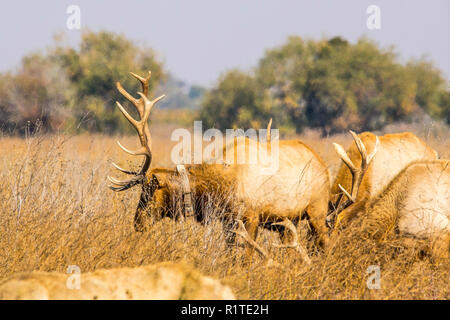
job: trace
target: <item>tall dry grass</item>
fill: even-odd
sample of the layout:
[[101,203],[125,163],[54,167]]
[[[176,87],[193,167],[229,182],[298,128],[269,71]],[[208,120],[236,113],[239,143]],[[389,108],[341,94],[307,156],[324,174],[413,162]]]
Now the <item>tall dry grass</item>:
[[[99,135],[72,136],[35,136],[27,139],[0,138],[0,280],[16,272],[37,270],[66,272],[68,265],[78,265],[84,273],[95,269],[125,266],[139,266],[162,261],[188,261],[204,273],[220,279],[231,286],[240,299],[449,299],[450,295],[448,284],[450,277],[449,262],[434,262],[422,249],[426,244],[418,242],[414,245],[394,236],[381,243],[360,237],[357,223],[346,233],[333,240],[330,250],[325,253],[317,252],[307,234],[305,224],[302,224],[302,241],[307,242],[312,254],[312,266],[305,266],[294,252],[278,249],[270,249],[274,258],[286,267],[282,270],[264,266],[259,256],[246,257],[242,248],[227,248],[220,223],[212,218],[203,225],[191,222],[181,223],[166,219],[155,223],[144,233],[135,233],[132,223],[140,192],[138,187],[122,193],[115,193],[107,188],[106,176],[112,172],[110,163],[113,159],[123,166],[139,166],[139,160],[127,156],[116,146],[113,138]],[[332,148],[331,142],[336,141],[347,147],[351,141],[347,135],[322,138],[313,131],[299,137],[312,146],[329,165],[332,173],[336,172],[339,161]],[[166,127],[152,128],[154,166],[170,165],[170,129]],[[450,141],[448,128],[435,131],[416,132],[445,158],[450,158]],[[381,290],[368,290],[366,284],[368,277],[366,270],[369,265],[379,265],[381,269]],[[264,245],[278,238],[269,231],[263,231],[258,240]],[[123,137],[120,141],[129,146],[137,144],[136,137]]]

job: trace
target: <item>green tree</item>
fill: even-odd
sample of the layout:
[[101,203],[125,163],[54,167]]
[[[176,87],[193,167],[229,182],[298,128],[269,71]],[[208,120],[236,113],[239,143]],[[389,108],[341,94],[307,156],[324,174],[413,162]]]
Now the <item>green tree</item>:
[[260,90],[264,90],[267,94],[272,105],[272,112],[271,116],[274,120],[274,122],[279,128],[283,127],[287,130],[294,130],[301,131],[303,127],[307,125],[305,116],[306,102],[305,91],[308,74],[318,50],[318,44],[313,41],[305,41],[299,37],[290,37],[285,45],[281,47],[268,50],[259,63],[255,73],[257,82]]
[[[115,88],[115,83],[119,80],[132,95],[141,90],[140,84],[129,75],[129,71],[144,75],[151,69],[150,91],[151,95],[156,85],[164,76],[161,64],[151,49],[139,46],[121,35],[104,31],[96,33],[87,31],[82,34],[81,44],[78,50],[58,44],[42,53],[33,53],[23,58],[18,72],[0,74],[0,128],[10,132],[16,130],[21,133],[38,122],[47,131],[79,127],[80,122],[85,130],[111,133],[117,131],[132,131],[131,127],[115,106],[115,101],[125,101]],[[130,114],[137,115],[131,107]]]
[[318,127],[329,133],[339,132],[352,128],[356,130],[371,130],[378,129],[389,122],[407,119],[416,109],[414,98],[414,81],[408,78],[402,66],[395,63],[395,56],[391,50],[381,50],[373,43],[365,39],[359,40],[354,46],[335,38],[323,44],[309,73],[305,93],[307,100],[306,115],[309,126]]
[[428,61],[419,60],[417,61],[411,61],[407,66],[409,74],[414,80],[416,84],[416,93],[415,100],[417,104],[423,108],[425,112],[436,118],[440,118],[442,114],[443,103],[445,102],[442,98],[445,94],[447,83],[444,79],[439,69],[437,69]]
[[440,99],[440,104],[441,108],[439,116],[441,118],[449,125],[450,125],[450,91],[445,91],[447,92],[442,92]]
[[[79,50],[71,48],[57,47],[53,53],[53,59],[59,62],[66,71],[75,89],[76,97],[72,105],[75,122],[84,117],[88,120],[86,130],[99,131],[112,133],[118,130],[129,130],[129,125],[114,105],[115,101],[123,101],[123,97],[116,90],[115,83],[119,80],[128,91],[133,94],[141,90],[137,81],[128,75],[130,71],[144,75],[151,69],[152,75],[150,82],[150,94],[152,94],[156,84],[164,75],[161,65],[152,49],[140,47],[122,35],[104,31],[96,33],[88,31],[83,33]],[[131,114],[137,115],[131,110]]]
[[220,129],[231,128],[257,128],[265,126],[270,113],[268,106],[264,100],[264,93],[260,91],[253,77],[246,73],[236,70],[231,70],[220,78],[219,82],[217,87],[207,93],[202,104],[203,106],[200,115],[205,124],[210,127],[215,127]]
[[393,48],[382,49],[372,41],[363,38],[352,44],[339,37],[316,41],[303,39],[299,37],[290,37],[284,45],[267,51],[252,75],[243,75],[235,70],[220,78],[216,87],[211,90],[204,101],[202,115],[210,122],[220,123],[221,126],[232,125],[247,126],[251,124],[249,118],[264,124],[263,118],[273,117],[278,128],[286,130],[293,129],[299,132],[306,127],[322,129],[323,134],[341,132],[349,129],[358,130],[374,130],[382,128],[386,124],[398,121],[413,121],[421,114],[420,109],[436,118],[445,118],[448,102],[442,75],[432,64],[421,60],[411,62],[406,65],[399,64]]

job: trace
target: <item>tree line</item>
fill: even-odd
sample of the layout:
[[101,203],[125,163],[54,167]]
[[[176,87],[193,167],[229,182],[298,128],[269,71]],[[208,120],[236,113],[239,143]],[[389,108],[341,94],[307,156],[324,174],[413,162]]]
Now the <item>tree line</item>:
[[305,128],[319,128],[325,135],[344,131],[348,129],[359,130],[377,130],[389,123],[419,121],[428,115],[436,119],[441,119],[450,124],[450,94],[446,80],[439,70],[426,60],[412,60],[405,64],[399,63],[393,48],[383,49],[370,40],[363,38],[352,44],[339,37],[319,41],[305,40],[300,37],[290,37],[284,45],[268,50],[260,60],[256,68],[250,71],[232,70],[222,75],[214,88],[207,92],[201,110],[201,117],[207,125],[220,128],[247,127],[263,128],[271,117],[278,128],[289,131],[301,132]]
[[450,94],[447,81],[440,71],[431,62],[424,60],[412,60],[404,64],[399,62],[393,48],[380,48],[376,43],[364,38],[353,44],[339,37],[319,40],[306,40],[299,37],[291,37],[281,46],[268,50],[260,60],[256,67],[249,71],[231,70],[220,76],[214,87],[207,90],[197,86],[190,87],[167,73],[157,55],[151,48],[138,45],[123,35],[104,31],[96,32],[85,31],[82,35],[80,46],[76,48],[64,45],[59,41],[45,51],[32,53],[23,58],[17,70],[0,74],[0,127],[3,133],[23,133],[38,123],[45,131],[72,130],[110,133],[130,131],[130,127],[113,103],[121,98],[114,86],[119,80],[131,93],[140,90],[135,80],[128,75],[129,70],[142,75],[152,70],[151,87],[154,91],[161,82],[168,97],[161,107],[188,108],[209,127],[224,128],[264,128],[269,118],[273,118],[275,126],[285,131],[300,132],[306,128],[319,128],[324,134],[340,132],[350,128],[356,130],[377,130],[389,123],[400,121],[418,121],[427,116],[450,123]]
[[45,131],[68,130],[84,130],[109,133],[130,130],[129,125],[115,106],[115,101],[121,98],[114,85],[118,80],[133,93],[140,90],[134,79],[129,76],[129,70],[144,75],[151,69],[152,73],[150,86],[152,90],[166,75],[153,49],[138,46],[123,35],[106,32],[88,32],[83,33],[80,46],[76,49],[62,44],[58,41],[44,52],[31,53],[23,58],[17,71],[0,74],[0,126],[4,132],[22,133],[38,123]]

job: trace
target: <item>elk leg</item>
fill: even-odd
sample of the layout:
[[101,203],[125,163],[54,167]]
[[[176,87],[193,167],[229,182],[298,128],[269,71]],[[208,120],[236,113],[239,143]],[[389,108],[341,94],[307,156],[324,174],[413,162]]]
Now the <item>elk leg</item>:
[[[256,221],[253,219],[248,219],[244,221],[245,228],[250,238],[256,243],[256,241],[258,234],[258,221]],[[248,248],[247,251],[247,256],[250,257],[252,256],[254,251],[250,248]]]
[[149,208],[149,203],[152,196],[155,190],[146,186],[144,186],[143,185],[141,194],[138,205],[136,209],[134,220],[134,227],[135,231],[140,232],[142,232],[146,230],[147,220],[148,220]]
[[145,227],[144,217],[142,216],[142,212],[139,211],[139,208],[135,214],[134,221],[134,228],[136,232],[144,232],[146,228]]
[[136,232],[141,232],[145,231],[146,227],[146,222],[145,224],[147,212],[147,197],[143,195],[142,194],[134,217],[134,228]]
[[224,233],[225,239],[226,244],[229,249],[233,247],[235,245],[236,241],[236,234],[233,230],[235,222],[231,215],[228,214],[223,217],[222,221],[222,229]]
[[322,199],[318,198],[318,199],[313,200],[310,204],[306,209],[312,226],[317,234],[318,238],[319,245],[324,248],[328,245],[328,241],[329,237],[328,232],[329,230],[326,225],[326,218],[328,210],[328,203],[327,199],[322,198]]

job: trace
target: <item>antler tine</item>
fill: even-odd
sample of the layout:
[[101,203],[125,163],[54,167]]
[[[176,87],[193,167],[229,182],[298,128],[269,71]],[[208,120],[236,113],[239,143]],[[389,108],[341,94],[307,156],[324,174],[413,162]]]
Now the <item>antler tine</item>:
[[376,141],[373,151],[368,155],[367,160],[367,164],[371,164],[370,163],[374,157],[377,152],[379,147],[380,141],[378,136],[376,136]]
[[143,124],[142,132],[139,132],[140,136],[145,137],[146,137],[147,141],[147,143],[150,147],[151,143],[151,140],[149,131],[147,123],[150,113],[154,105],[165,97],[165,95],[164,94],[158,97],[151,101],[142,93],[138,92],[139,96],[140,95],[144,105],[143,112],[141,116],[141,121]]
[[130,171],[122,168],[116,164],[114,163],[112,163],[113,166],[120,171],[126,174],[131,175],[136,175],[139,173],[135,171]]
[[286,218],[281,222],[273,223],[275,225],[280,225],[285,227],[291,231],[293,238],[291,242],[287,244],[281,245],[274,244],[273,246],[280,248],[290,248],[294,249],[298,252],[299,252],[301,257],[308,265],[311,264],[311,260],[308,255],[306,249],[299,243],[297,230],[295,226],[290,219]]
[[266,141],[267,143],[271,142],[271,131],[272,119],[271,117],[267,126],[267,132]]
[[142,92],[138,92],[138,93],[141,97],[141,98],[144,103],[144,111],[142,115],[141,121],[144,123],[147,121],[150,114],[152,108],[154,104],[154,102],[149,100]]
[[364,176],[370,164],[378,150],[380,142],[378,136],[376,136],[376,140],[374,148],[372,152],[367,156],[367,150],[364,144],[361,140],[356,133],[350,130],[351,135],[352,135],[358,150],[361,156],[361,165],[359,168],[355,166],[341,145],[333,143],[337,153],[338,153],[345,165],[349,168],[352,175],[352,181],[351,192],[348,192],[342,185],[338,185],[338,186],[348,199],[341,207],[338,203],[338,208],[335,213],[337,214],[351,204],[355,202]]
[[141,183],[141,181],[137,180],[130,180],[129,183],[123,184],[116,184],[119,186],[110,186],[108,187],[114,191],[123,191],[127,190],[136,185]]
[[[129,93],[124,89],[120,82],[116,82],[116,86],[119,92],[128,100],[133,103],[137,110],[141,119],[142,119],[144,112],[144,108],[142,104],[141,103],[141,99],[137,99],[135,98]],[[142,90],[145,96],[147,96],[149,91],[149,81],[151,77],[151,71],[148,71],[148,77],[144,78],[132,72],[129,73],[140,82],[142,87]],[[121,110],[123,113],[122,109]]]
[[269,256],[266,250],[261,247],[252,239],[251,238],[246,229],[242,221],[238,219],[237,221],[238,225],[238,229],[233,231],[236,234],[240,236],[253,247],[254,247],[259,254],[265,259],[269,259]]
[[138,92],[138,93],[142,98],[145,104],[144,113],[144,115],[148,113],[149,114],[153,106],[154,105],[161,100],[166,97],[164,94],[158,97],[153,100],[149,100],[146,96],[146,95],[141,92]]
[[356,170],[356,167],[348,156],[346,152],[343,147],[339,144],[337,143],[333,143],[334,146],[336,151],[343,161],[345,165],[349,168],[352,174],[353,175]]
[[133,103],[134,107],[135,106],[139,113],[140,116],[143,110],[142,105],[141,107],[139,99],[135,98],[124,89],[120,82],[116,82],[116,87],[121,94],[128,100]]
[[238,228],[239,229],[231,231],[238,235],[242,237],[245,241],[257,251],[266,262],[266,265],[269,266],[280,267],[280,265],[272,259],[269,256],[269,255],[265,249],[264,249],[255,242],[248,233],[242,221],[242,220],[237,219],[238,227]]
[[367,164],[367,152],[364,144],[355,132],[351,130],[349,130],[354,140],[358,150],[360,152],[361,156],[362,163],[362,167],[365,167]]
[[[117,100],[116,103],[116,104],[119,109],[128,121],[132,124],[135,129],[138,129],[138,121],[137,121],[132,117],[131,116]],[[139,131],[138,132],[139,134]]]
[[152,101],[153,106],[155,104],[167,96],[164,94],[158,97],[153,100]]
[[140,82],[142,86],[142,90],[145,96],[149,95],[148,94],[149,86],[149,81],[151,77],[151,71],[148,71],[148,76],[145,78],[138,75],[132,72],[130,72],[131,75],[136,78]]
[[107,176],[107,179],[115,186],[109,186],[112,190],[117,191],[123,191],[128,189],[134,186],[135,185],[142,183],[142,179],[139,175],[135,178],[128,180],[124,181],[118,180],[110,176]]
[[367,151],[365,146],[361,139],[357,136],[355,132],[351,131],[350,132],[353,137],[359,151],[361,155],[361,171],[365,171],[376,154],[378,150],[380,142],[379,138],[380,137],[376,136],[376,140],[373,151],[368,155],[367,156]]
[[126,148],[118,141],[117,142],[117,143],[122,150],[131,155],[145,155],[150,156],[147,149],[144,146],[135,151],[130,150]]
[[122,181],[114,178],[110,176],[107,176],[107,179],[111,182],[116,185],[123,186],[124,186],[130,183],[131,180],[127,181]]
[[346,189],[340,184],[338,184],[338,186],[340,189],[348,198],[349,199],[353,202],[355,202],[356,199],[353,198],[352,195],[350,195]]

